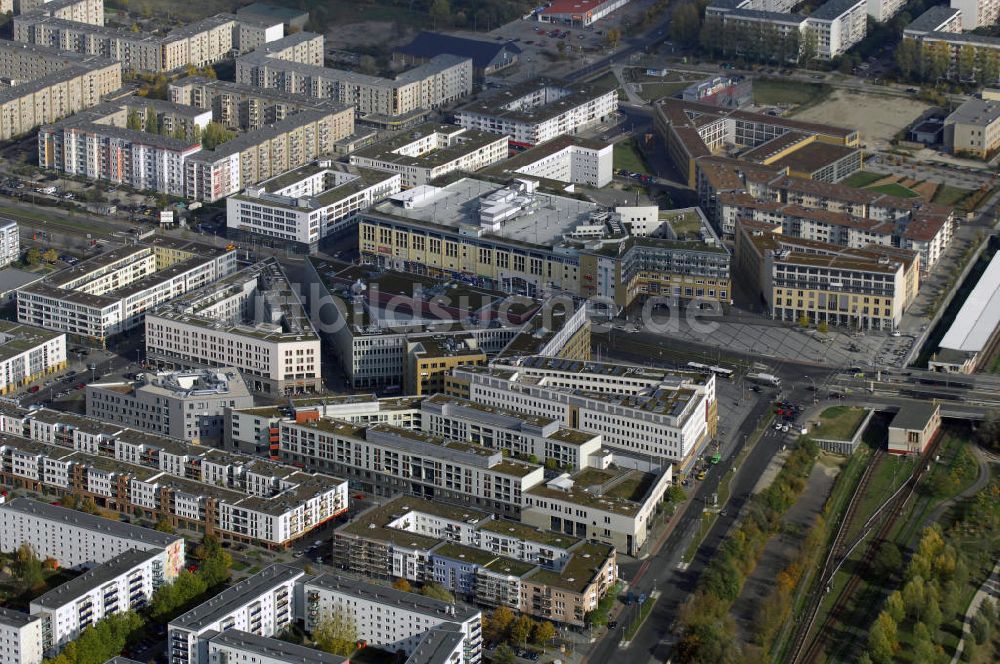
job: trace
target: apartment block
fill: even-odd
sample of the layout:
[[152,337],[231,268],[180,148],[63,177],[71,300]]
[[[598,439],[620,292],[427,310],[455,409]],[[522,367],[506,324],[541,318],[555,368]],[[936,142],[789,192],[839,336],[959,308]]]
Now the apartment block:
[[262,571],[231,586],[202,604],[169,622],[167,645],[170,664],[209,664],[207,642],[219,633],[228,630],[237,630],[265,637],[275,637],[295,621],[294,609],[296,585],[306,575],[301,569],[283,565],[271,565]]
[[574,134],[580,130],[606,120],[617,112],[618,100],[617,90],[608,86],[578,83],[570,84],[541,77],[457,108],[455,114],[456,123],[469,129],[508,135],[513,146],[530,147],[551,140],[563,135]]
[[235,664],[285,664],[292,662],[299,664],[348,664],[348,659],[316,649],[295,644],[275,638],[265,637],[238,629],[232,628],[218,633],[207,639],[207,662],[214,664],[230,663]]
[[309,253],[315,252],[322,240],[350,230],[355,221],[356,213],[401,191],[401,175],[323,160],[284,173],[227,198],[227,227],[236,233],[236,237],[265,242],[273,246],[292,246]]
[[940,32],[958,34],[962,34],[962,10],[944,5],[936,5],[931,7],[908,24],[904,29],[904,38],[916,38],[931,33]]
[[358,639],[372,645],[396,652],[402,651],[408,657],[414,654],[429,632],[446,624],[452,625],[461,638],[461,658],[455,664],[476,664],[482,660],[483,648],[481,612],[412,593],[332,574],[322,574],[303,581],[304,623],[307,632],[312,632],[318,622],[334,613],[352,618],[356,626]]
[[43,594],[30,602],[29,613],[41,619],[43,636],[42,647],[47,656],[52,657],[72,641],[76,640],[86,628],[112,615],[142,609],[159,587],[169,582],[165,574],[169,563],[167,550],[152,550],[130,549]]
[[213,150],[202,150],[188,157],[184,163],[185,195],[189,198],[210,202],[235,194],[249,186],[310,163],[323,156],[334,153],[336,143],[354,132],[354,119],[351,107],[336,106],[325,110],[303,110],[258,130],[239,136],[218,146]]
[[961,11],[962,30],[971,31],[979,27],[993,25],[1000,21],[1000,3],[995,0],[951,0],[950,7]]
[[137,244],[113,250],[52,274],[40,281],[20,289],[17,294],[18,318],[20,322],[89,339],[104,344],[108,338],[124,333],[141,325],[146,312],[153,307],[233,273],[236,268],[236,253],[193,242],[164,238],[156,238],[146,244]]
[[321,387],[320,342],[298,294],[275,259],[269,259],[237,272],[206,288],[196,290],[147,315],[145,325],[147,360],[169,368],[200,368],[233,367],[242,373],[250,391],[278,395],[317,390]]
[[561,136],[519,153],[487,169],[485,173],[507,179],[526,176],[566,184],[579,184],[597,188],[604,187],[613,180],[613,147],[610,143],[573,136]]
[[224,426],[224,412],[226,408],[245,408],[253,405],[253,398],[238,371],[232,368],[213,370],[142,373],[134,382],[92,383],[86,386],[86,415],[110,423],[119,423],[126,427],[159,434],[197,444],[208,444],[222,441]]
[[427,63],[401,73],[392,78],[384,78],[293,61],[262,52],[254,52],[237,59],[235,79],[238,83],[331,99],[342,104],[353,106],[359,121],[388,128],[404,128],[422,122],[429,111],[452,104],[472,93],[473,75],[472,59],[448,55],[440,55],[430,59]]
[[12,664],[40,664],[44,657],[42,646],[42,631],[40,618],[26,614],[22,612],[0,607],[0,654],[5,662]]
[[14,392],[47,375],[65,368],[67,360],[66,353],[66,334],[27,325],[20,324],[4,320],[0,322],[0,395]]
[[304,31],[298,31],[276,40],[271,41],[255,49],[256,54],[306,65],[323,66],[325,52],[323,35]]
[[0,551],[14,551],[23,543],[28,543],[39,558],[53,557],[63,567],[77,568],[106,563],[131,550],[162,552],[166,558],[161,560],[161,572],[164,580],[170,583],[185,566],[184,541],[182,537],[132,525],[26,498],[15,498],[0,506]]
[[944,122],[944,142],[947,149],[956,155],[966,155],[982,159],[989,159],[1000,146],[1000,101],[973,98],[964,102],[948,115]]
[[506,136],[497,134],[465,129],[459,126],[428,123],[416,127],[387,141],[357,150],[350,155],[350,163],[356,166],[400,174],[402,187],[407,188],[428,184],[435,179],[456,171],[474,172],[506,159],[508,155],[508,141]]

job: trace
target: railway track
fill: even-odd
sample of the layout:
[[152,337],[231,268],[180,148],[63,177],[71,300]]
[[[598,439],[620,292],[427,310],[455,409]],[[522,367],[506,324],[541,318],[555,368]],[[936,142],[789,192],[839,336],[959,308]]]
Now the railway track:
[[[803,646],[799,645],[788,661],[795,663],[811,664],[818,661],[826,643],[827,636],[832,633],[834,625],[842,621],[842,615],[861,582],[860,570],[866,569],[871,563],[880,545],[886,538],[899,518],[905,506],[912,496],[917,486],[929,470],[929,460],[933,458],[939,444],[939,435],[928,447],[914,471],[901,487],[881,505],[866,523],[863,531],[856,542],[846,553],[845,557],[874,532],[859,563],[858,568],[850,577],[813,638],[803,652]],[[804,641],[808,641],[808,636],[815,621],[816,614],[813,613],[805,633]],[[821,587],[825,589],[840,566],[838,562],[833,572]],[[817,611],[824,592],[818,592],[816,600]]]

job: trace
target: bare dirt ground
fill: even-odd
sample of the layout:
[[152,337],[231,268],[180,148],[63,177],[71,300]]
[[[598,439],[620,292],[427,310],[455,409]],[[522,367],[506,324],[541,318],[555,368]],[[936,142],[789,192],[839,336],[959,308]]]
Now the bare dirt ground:
[[760,608],[760,604],[771,591],[778,573],[791,563],[798,550],[799,545],[823,507],[843,464],[846,460],[842,457],[821,453],[807,481],[805,489],[796,503],[786,514],[782,523],[782,531],[769,540],[754,572],[747,578],[740,596],[733,605],[732,611],[741,639],[747,641],[752,637],[755,619]]
[[328,46],[334,46],[339,49],[348,50],[359,47],[378,45],[390,50],[394,47],[409,43],[417,33],[418,29],[387,21],[362,21],[348,24],[337,24],[330,26],[325,34],[325,41]]
[[799,120],[826,123],[842,127],[855,127],[860,131],[862,142],[871,148],[884,149],[888,147],[888,142],[898,132],[908,126],[931,106],[921,101],[896,97],[888,98],[880,95],[855,92],[837,89],[833,92],[827,100],[798,112],[793,112],[791,116]]

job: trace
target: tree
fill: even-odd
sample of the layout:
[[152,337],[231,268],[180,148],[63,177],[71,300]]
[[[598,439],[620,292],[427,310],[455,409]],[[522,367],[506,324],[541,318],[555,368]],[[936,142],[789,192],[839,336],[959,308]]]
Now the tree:
[[175,530],[172,524],[165,518],[161,518],[155,525],[154,529],[161,532],[169,534],[174,534]]
[[534,621],[526,615],[521,615],[515,620],[510,629],[510,638],[516,643],[523,645],[526,643],[532,633],[534,625]]
[[976,438],[980,445],[995,451],[1000,450],[1000,411],[991,411],[979,426],[976,432]]
[[811,28],[807,28],[801,37],[801,41],[799,53],[799,62],[803,65],[807,65],[816,58],[818,51],[818,37],[816,31]]
[[58,259],[58,253],[54,248],[49,248],[42,253],[42,257],[46,262],[51,263],[55,263]]
[[451,13],[451,8],[449,0],[434,0],[430,7],[429,14],[434,21],[435,29],[439,23],[444,24],[450,23]]
[[902,39],[896,46],[894,57],[896,65],[899,70],[902,78],[911,81],[918,69],[919,47],[917,41],[910,39]]
[[212,80],[216,80],[218,77],[216,70],[211,65],[207,65],[202,71],[202,75],[206,78]]
[[957,58],[957,76],[960,81],[970,81],[975,80],[973,76],[976,60],[976,47],[967,44],[960,47]]
[[432,582],[428,582],[420,589],[420,594],[449,603],[455,603],[455,598],[448,590],[437,584]]
[[902,568],[903,562],[899,548],[894,542],[884,541],[879,547],[874,559],[873,564],[876,575],[880,578],[891,578],[897,575]]
[[538,621],[535,626],[532,635],[532,641],[538,645],[544,645],[556,637],[557,632],[553,624],[548,621]]
[[887,597],[886,606],[886,610],[897,624],[905,618],[906,612],[906,608],[901,593],[897,590]]
[[868,653],[875,664],[888,664],[892,661],[897,644],[897,625],[889,614],[884,611],[879,614],[869,633],[868,646]]
[[798,323],[802,328],[806,328],[810,325],[810,320],[807,315],[803,314],[798,318]]
[[359,61],[359,69],[363,74],[373,75],[377,73],[377,67],[375,58],[369,55],[363,55]]
[[828,323],[824,320],[821,320],[817,325],[817,331],[823,334],[827,333],[829,329]]
[[607,30],[605,37],[606,43],[612,48],[616,48],[620,42],[621,36],[621,30],[616,27],[612,27]]
[[675,9],[671,18],[670,31],[670,39],[686,47],[691,47],[698,43],[701,24],[698,8],[694,3],[687,3],[679,6]]
[[490,613],[483,627],[484,637],[488,642],[497,643],[505,640],[512,625],[516,618],[512,610],[504,606],[499,606]]
[[717,16],[706,17],[706,18],[701,28],[699,36],[699,41],[700,47],[712,55],[716,55],[724,50],[724,27],[721,18]]
[[132,108],[127,115],[126,128],[136,131],[142,131],[143,127],[143,123],[137,111]]
[[25,258],[25,262],[29,265],[38,265],[42,260],[42,253],[38,248],[32,247],[26,251]]
[[902,598],[908,615],[913,617],[919,619],[922,610],[925,602],[926,592],[924,581],[922,577],[917,576],[909,580],[904,586],[902,592]]
[[234,138],[235,134],[219,123],[215,122],[210,122],[205,127],[201,134],[201,141],[203,149],[213,150],[218,146]]
[[152,134],[156,134],[160,133],[160,128],[156,111],[152,105],[146,107],[145,116],[145,123],[144,128],[145,132]]
[[514,651],[506,644],[502,644],[494,650],[492,661],[496,664],[515,664],[516,658]]
[[398,578],[392,585],[392,587],[400,591],[405,592],[412,592],[412,587],[408,580],[404,578]]
[[42,563],[38,558],[30,544],[24,541],[17,550],[15,569],[17,578],[21,587],[25,590],[34,590],[44,584],[44,576]]
[[312,638],[317,648],[329,653],[346,657],[350,656],[357,649],[357,630],[353,615],[343,611],[333,611],[328,615],[321,618],[316,624],[312,633]]

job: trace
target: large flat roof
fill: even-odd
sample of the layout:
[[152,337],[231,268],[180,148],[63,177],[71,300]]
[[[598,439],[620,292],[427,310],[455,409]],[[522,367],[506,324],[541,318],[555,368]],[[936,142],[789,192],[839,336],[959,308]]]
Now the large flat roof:
[[414,593],[401,591],[394,588],[370,583],[335,574],[322,574],[309,580],[304,584],[355,597],[371,602],[388,605],[438,618],[444,621],[452,620],[465,621],[475,616],[480,611],[463,606],[446,602]]
[[993,258],[967,298],[940,343],[940,348],[973,352],[981,352],[1000,323],[1000,253],[996,253]]
[[305,574],[302,569],[279,564],[268,566],[260,572],[237,583],[198,606],[171,621],[169,626],[198,632],[225,617],[262,595],[285,583],[291,582]]
[[158,550],[151,550],[129,549],[104,563],[62,584],[33,600],[31,604],[53,609],[61,607],[76,601],[83,595],[113,580],[159,554]]
[[324,651],[299,645],[278,639],[266,637],[236,629],[226,629],[210,639],[210,643],[220,646],[253,653],[260,656],[261,660],[275,660],[292,664],[343,664],[349,661],[346,658],[328,653]]

